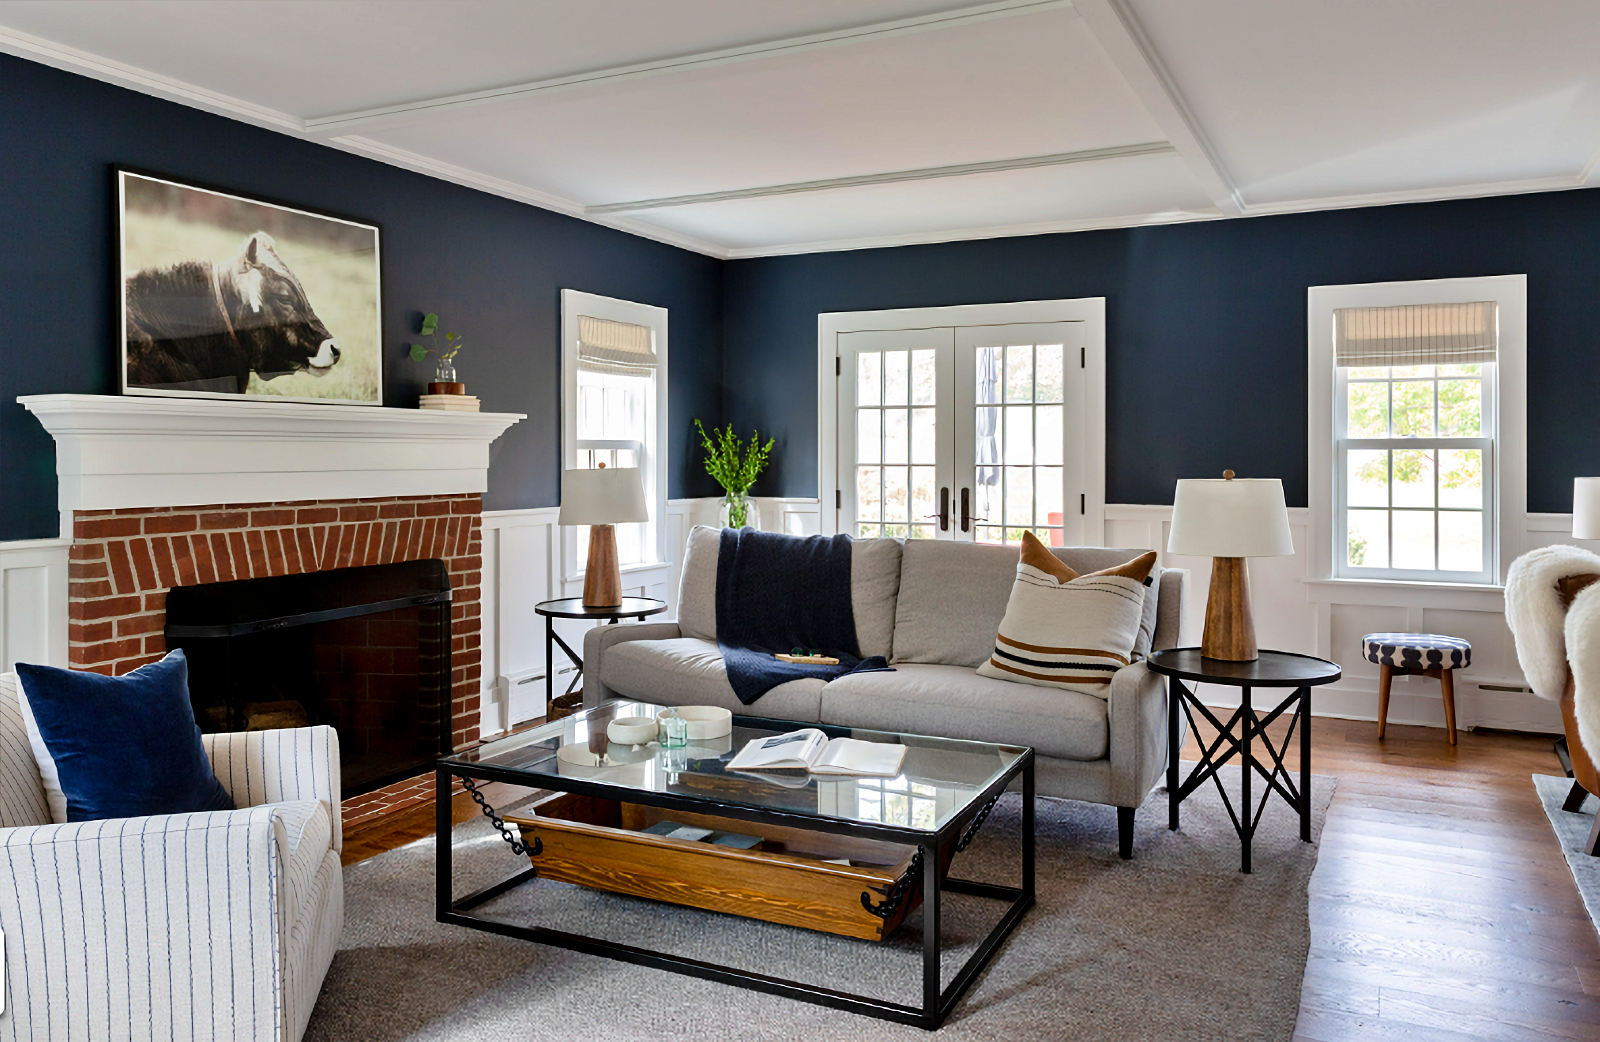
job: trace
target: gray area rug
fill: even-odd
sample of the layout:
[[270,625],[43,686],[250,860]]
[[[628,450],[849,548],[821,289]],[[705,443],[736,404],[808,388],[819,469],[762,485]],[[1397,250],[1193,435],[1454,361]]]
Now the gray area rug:
[[[1318,847],[1298,841],[1298,817],[1280,800],[1267,805],[1254,846],[1254,874],[1238,872],[1239,843],[1213,786],[1185,801],[1180,832],[1166,831],[1166,791],[1156,790],[1138,816],[1135,859],[1117,858],[1115,813],[1111,808],[1042,798],[1037,804],[1037,902],[947,1020],[941,1039],[1290,1040],[1309,944],[1307,889]],[[307,1040],[504,1039],[666,1040],[827,1038],[873,1040],[927,1038],[917,1029],[684,976],[434,922],[434,843],[430,837],[347,869],[345,934],[305,1036]],[[881,945],[539,880],[480,907],[478,914],[532,922],[914,1004],[920,1001],[920,911]],[[975,843],[955,860],[952,875],[1001,882],[1019,881],[1020,800],[1008,795],[995,809]],[[524,868],[483,820],[456,828],[456,894],[465,894]],[[998,902],[945,894],[941,930],[951,947],[944,960],[947,981],[1000,914]],[[1334,780],[1314,778],[1313,839],[1320,837]]]
[[1582,848],[1594,823],[1595,814],[1600,810],[1600,798],[1589,795],[1578,812],[1563,811],[1562,806],[1573,784],[1570,778],[1533,774],[1533,781],[1547,816],[1557,836],[1585,906],[1593,923],[1600,932],[1600,857],[1585,854]]

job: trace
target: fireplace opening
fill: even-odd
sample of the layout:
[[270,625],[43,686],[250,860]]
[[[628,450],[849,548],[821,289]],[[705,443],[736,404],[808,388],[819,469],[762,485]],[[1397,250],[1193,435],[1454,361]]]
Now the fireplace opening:
[[338,729],[341,751],[342,795],[349,798],[422,773],[442,754],[450,753],[451,597],[447,566],[443,560],[423,560],[172,588],[167,595],[165,634],[168,648],[183,648],[190,665],[190,692],[197,722],[206,733],[329,724]]

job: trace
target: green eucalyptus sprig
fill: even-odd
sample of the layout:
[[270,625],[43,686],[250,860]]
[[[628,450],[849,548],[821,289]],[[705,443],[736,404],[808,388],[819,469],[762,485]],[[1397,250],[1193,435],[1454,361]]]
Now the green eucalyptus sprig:
[[442,348],[438,344],[437,334],[439,319],[437,314],[431,313],[424,315],[419,334],[433,339],[434,345],[431,349],[420,344],[407,344],[411,361],[422,362],[428,354],[437,354],[443,361],[452,361],[463,345],[465,339],[452,332],[444,333],[446,344]]
[[770,439],[762,446],[758,431],[754,430],[747,449],[742,439],[734,434],[731,423],[724,429],[713,428],[712,434],[707,433],[698,418],[694,422],[707,455],[705,462],[706,471],[729,493],[745,494],[767,464],[775,439]]

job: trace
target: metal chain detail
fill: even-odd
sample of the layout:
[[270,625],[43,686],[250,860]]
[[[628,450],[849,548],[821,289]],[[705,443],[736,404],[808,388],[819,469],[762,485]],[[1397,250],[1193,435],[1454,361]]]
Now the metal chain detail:
[[515,855],[533,857],[542,853],[542,843],[536,835],[531,847],[515,838],[513,834],[492,806],[485,799],[472,779],[463,776],[461,780],[474,801],[479,805],[483,814],[488,817]]
[[865,911],[886,921],[894,916],[921,875],[923,864],[923,856],[922,847],[917,847],[911,862],[905,875],[888,890],[881,902],[875,905],[872,901],[870,891],[862,892],[860,899]]
[[955,847],[956,852],[963,852],[975,837],[999,799],[998,792],[974,817],[969,823],[958,840]]

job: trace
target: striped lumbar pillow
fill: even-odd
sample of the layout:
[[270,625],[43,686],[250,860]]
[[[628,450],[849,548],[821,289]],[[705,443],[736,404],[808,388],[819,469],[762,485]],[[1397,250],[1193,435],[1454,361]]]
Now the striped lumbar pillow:
[[1146,583],[1157,558],[1154,550],[1119,566],[1081,576],[1065,565],[1030,532],[1024,534],[1015,584],[990,659],[977,669],[979,675],[1039,686],[1067,689],[1107,697],[1113,673],[1129,663],[1138,636]]

